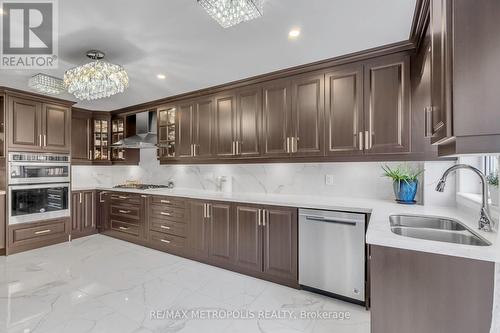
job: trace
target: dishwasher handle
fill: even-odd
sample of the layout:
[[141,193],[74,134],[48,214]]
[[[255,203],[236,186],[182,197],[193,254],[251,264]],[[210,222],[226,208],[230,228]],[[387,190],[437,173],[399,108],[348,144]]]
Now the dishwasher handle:
[[322,217],[312,216],[306,216],[306,220],[319,222],[323,222],[339,224],[354,226],[356,226],[357,222],[349,219],[338,218],[334,218],[334,219]]

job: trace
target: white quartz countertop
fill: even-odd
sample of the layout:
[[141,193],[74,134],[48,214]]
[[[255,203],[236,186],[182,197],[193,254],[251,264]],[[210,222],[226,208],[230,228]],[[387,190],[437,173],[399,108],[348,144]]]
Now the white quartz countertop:
[[[467,258],[488,261],[500,261],[500,247],[497,240],[497,233],[482,232],[477,229],[479,214],[471,214],[453,207],[410,205],[402,205],[386,200],[367,199],[303,195],[270,194],[250,193],[225,193],[201,190],[187,189],[161,189],[143,190],[94,187],[72,187],[73,191],[90,189],[94,189],[155,195],[162,195],[198,199],[284,206],[314,209],[347,211],[370,214],[370,218],[366,238],[367,243],[377,245]],[[394,214],[415,214],[444,217],[456,219],[468,226],[478,234],[493,244],[489,246],[475,246],[417,239],[396,235],[390,231],[389,216]]]

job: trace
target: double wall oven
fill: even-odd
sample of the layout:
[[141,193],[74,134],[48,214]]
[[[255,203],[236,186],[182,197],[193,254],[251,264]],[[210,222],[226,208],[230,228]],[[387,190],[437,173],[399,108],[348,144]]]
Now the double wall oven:
[[70,164],[69,155],[63,154],[59,154],[11,152],[8,157],[8,210],[9,224],[13,224],[40,221],[48,219],[70,216]]

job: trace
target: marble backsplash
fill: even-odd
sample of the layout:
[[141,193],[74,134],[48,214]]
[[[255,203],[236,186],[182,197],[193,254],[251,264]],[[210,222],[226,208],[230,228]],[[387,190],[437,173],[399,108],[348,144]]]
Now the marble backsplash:
[[[130,180],[138,180],[143,183],[166,184],[169,179],[174,180],[176,187],[206,190],[216,190],[216,177],[223,176],[229,179],[233,192],[285,194],[298,194],[340,196],[381,199],[393,199],[392,185],[389,179],[382,177],[381,165],[387,164],[394,167],[401,162],[303,163],[253,164],[183,165],[160,165],[156,158],[154,150],[141,150],[141,161],[139,166],[72,166],[72,187],[85,187],[94,186],[109,187]],[[450,179],[450,185],[444,194],[435,192],[434,187],[439,176],[450,164],[450,162],[407,162],[411,167],[420,169],[425,168],[423,182],[418,195],[419,202],[423,201],[424,195],[426,202],[442,205],[454,205],[455,195],[454,182]],[[330,175],[334,178],[332,185],[325,185],[326,175]]]

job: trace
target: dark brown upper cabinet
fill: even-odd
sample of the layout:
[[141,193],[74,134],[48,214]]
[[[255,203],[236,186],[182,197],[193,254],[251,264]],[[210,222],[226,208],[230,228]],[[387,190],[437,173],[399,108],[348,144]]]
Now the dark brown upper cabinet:
[[215,107],[214,114],[214,145],[215,155],[218,157],[229,157],[236,156],[237,152],[235,147],[237,139],[236,130],[236,97],[233,91],[231,91],[227,94],[214,97],[214,103]]
[[451,46],[450,42],[451,36],[451,5],[449,0],[432,0],[430,13],[431,47],[431,105],[425,111],[429,120],[431,143],[439,143],[449,138],[453,135],[451,105],[450,101],[451,93],[450,79],[451,71]]
[[71,160],[73,164],[90,164],[92,160],[91,137],[92,116],[91,112],[77,110],[73,110],[72,112],[71,131],[72,141],[71,148]]
[[180,158],[200,159],[204,159],[212,157],[212,153],[213,113],[213,101],[212,96],[195,100],[187,101],[178,105],[177,120],[177,141],[176,156]]
[[428,127],[426,131],[432,133],[431,142],[438,145],[438,152],[440,156],[467,154],[500,153],[500,121],[498,121],[500,98],[498,91],[498,76],[500,72],[500,41],[497,34],[500,29],[500,21],[497,14],[500,10],[500,2],[491,0],[479,3],[462,0],[431,0],[430,11],[431,51],[431,104],[426,109]]
[[263,93],[263,139],[264,155],[271,157],[294,156],[314,156],[323,154],[324,74],[308,74],[290,79],[276,80],[264,86]]
[[176,116],[177,110],[174,105],[165,105],[167,106],[162,106],[157,109],[157,122],[158,126],[157,130],[159,149],[159,159],[166,159],[175,158],[176,154],[176,148],[178,143],[177,132],[176,124],[177,124]]
[[8,144],[10,149],[19,150],[59,152],[70,152],[70,141],[71,111],[69,107],[60,105],[45,103],[18,97],[10,97],[8,108],[9,135]]
[[363,106],[364,101],[363,94],[363,68],[362,64],[354,64],[337,68],[325,74],[325,116],[326,120],[325,141],[327,155],[337,155],[342,154],[357,155],[363,153],[364,109]]
[[[127,137],[135,135],[136,131],[136,119],[134,115],[130,116],[115,116],[111,118],[111,126],[110,130],[111,140],[111,144],[115,143]],[[138,149],[111,147],[110,150],[110,159],[113,164],[128,165],[136,165],[139,163],[140,155],[140,150]]]
[[297,156],[311,156],[323,154],[324,112],[324,73],[318,74],[309,74],[293,78],[291,82],[291,119],[289,133],[289,150],[292,155]]
[[410,151],[410,79],[409,55],[403,53],[382,57],[368,61],[364,66],[364,150],[366,154],[383,154],[406,153]]
[[253,86],[238,90],[236,96],[236,131],[236,151],[238,156],[245,157],[254,157],[259,156],[261,151],[260,147],[262,108],[262,91],[260,86]]
[[42,107],[42,123],[43,143],[44,149],[55,152],[70,152],[71,144],[70,146],[71,138],[70,134],[71,128],[71,113],[70,109],[66,107],[49,104],[44,103]]
[[214,147],[216,157],[252,157],[259,156],[260,152],[260,125],[262,105],[260,87],[257,86],[231,91],[223,95],[215,96],[214,127]]
[[276,80],[263,86],[263,104],[262,141],[263,155],[266,157],[281,157],[290,155],[290,139],[289,130],[291,126],[291,82],[287,79],[282,80]]
[[38,102],[21,98],[13,97],[9,98],[8,115],[8,120],[9,124],[8,129],[9,135],[8,144],[10,149],[26,149],[41,150],[43,142],[41,131],[41,116],[42,104]]

